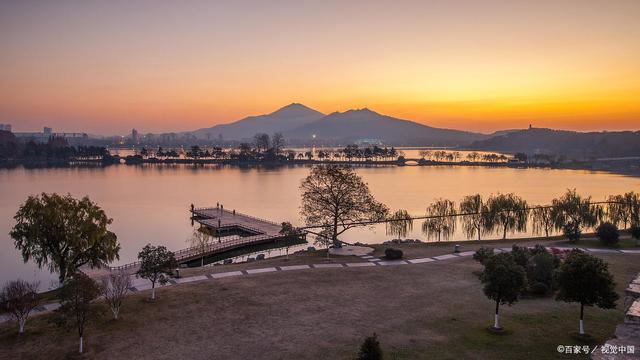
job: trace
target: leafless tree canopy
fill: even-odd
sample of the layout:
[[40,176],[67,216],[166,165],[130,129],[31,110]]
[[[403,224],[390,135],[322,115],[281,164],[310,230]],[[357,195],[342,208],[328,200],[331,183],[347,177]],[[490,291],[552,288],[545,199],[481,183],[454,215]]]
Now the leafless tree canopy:
[[202,255],[201,262],[201,266],[204,266],[204,261],[205,253],[207,248],[213,241],[213,237],[203,231],[198,229],[194,230],[192,236],[188,240],[191,246],[200,248],[200,251]]
[[105,301],[111,310],[114,318],[117,321],[119,313],[124,298],[128,292],[131,285],[131,279],[129,274],[123,271],[117,271],[112,273],[108,276],[102,279],[101,287],[103,298],[104,296]]
[[6,284],[0,293],[0,308],[8,312],[19,323],[19,333],[24,333],[24,327],[27,319],[30,313],[39,303],[37,291],[40,282],[29,282],[22,280],[16,280]]
[[368,221],[378,221],[386,218],[388,210],[385,205],[375,200],[370,191],[368,186],[351,168],[342,166],[329,165],[327,166],[317,166],[313,168],[308,176],[303,180],[301,185],[302,199],[301,214],[307,225],[324,226],[326,230],[325,234],[332,240],[334,244],[338,245],[338,236],[347,230],[358,225],[353,223]]

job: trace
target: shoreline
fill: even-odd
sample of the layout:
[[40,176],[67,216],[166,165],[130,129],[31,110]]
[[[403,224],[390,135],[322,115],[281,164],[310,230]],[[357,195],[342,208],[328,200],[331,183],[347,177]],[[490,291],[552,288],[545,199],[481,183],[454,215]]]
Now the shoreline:
[[471,162],[443,162],[429,161],[422,163],[405,164],[414,161],[413,159],[403,162],[395,160],[373,161],[362,161],[308,160],[297,159],[290,161],[244,161],[225,159],[145,159],[126,162],[109,162],[96,159],[94,160],[52,161],[26,162],[15,161],[9,162],[0,162],[0,169],[12,170],[17,168],[30,169],[87,168],[101,168],[124,165],[129,166],[162,165],[166,166],[179,165],[190,165],[194,167],[209,165],[218,165],[236,167],[267,167],[272,168],[292,166],[327,165],[344,165],[356,167],[386,167],[390,166],[405,167],[476,167],[522,169],[574,170],[596,172],[600,172],[633,177],[640,177],[640,164],[631,166],[625,165],[617,165],[610,163],[591,163],[575,164],[564,166],[541,164],[503,163]]

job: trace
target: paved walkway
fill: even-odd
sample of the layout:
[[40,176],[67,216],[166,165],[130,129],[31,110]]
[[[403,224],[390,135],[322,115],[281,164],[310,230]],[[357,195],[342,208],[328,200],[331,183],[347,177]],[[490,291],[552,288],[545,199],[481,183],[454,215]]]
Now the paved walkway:
[[[449,260],[468,257],[473,255],[476,251],[468,251],[458,253],[448,254],[437,256],[413,259],[393,260],[391,261],[369,255],[363,255],[359,256],[364,262],[326,263],[315,264],[280,266],[216,273],[186,277],[174,278],[170,279],[168,283],[163,286],[157,285],[157,287],[175,286],[181,284],[202,281],[233,277],[239,277],[257,274],[305,270],[336,268],[352,268],[375,267],[397,266],[428,263],[436,263]],[[622,250],[587,248],[577,248],[583,251],[590,253],[607,253],[630,254],[640,255],[640,250]],[[145,279],[137,278],[132,275],[132,287],[129,289],[134,292],[149,290],[151,289],[151,282]],[[40,306],[34,310],[33,315],[48,312],[56,309],[60,306],[57,302]],[[494,248],[495,251],[502,252],[510,252],[512,248]],[[8,314],[2,314],[0,317],[0,323],[9,320]],[[574,249],[570,247],[548,247],[547,249],[555,248],[556,249],[567,250]]]

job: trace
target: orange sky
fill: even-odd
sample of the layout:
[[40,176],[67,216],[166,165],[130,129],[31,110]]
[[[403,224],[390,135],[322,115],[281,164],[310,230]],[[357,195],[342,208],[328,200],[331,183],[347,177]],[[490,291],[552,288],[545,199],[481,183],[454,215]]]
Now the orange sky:
[[293,1],[140,1],[59,1],[53,2],[3,1],[0,10],[0,123],[11,123],[16,131],[35,130],[47,125],[59,130],[106,134],[127,133],[133,126],[143,132],[188,130],[236,120],[248,115],[267,113],[295,101],[325,112],[367,107],[384,114],[414,120],[433,126],[488,132],[500,129],[533,126],[586,130],[640,129],[640,0],[488,1]]

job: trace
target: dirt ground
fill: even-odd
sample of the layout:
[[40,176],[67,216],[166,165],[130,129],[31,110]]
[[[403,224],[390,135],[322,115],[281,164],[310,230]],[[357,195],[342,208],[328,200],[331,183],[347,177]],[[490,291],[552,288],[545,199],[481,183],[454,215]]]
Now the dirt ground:
[[[100,359],[353,359],[364,337],[377,333],[387,359],[559,359],[556,346],[582,344],[570,335],[577,330],[579,305],[554,301],[553,297],[524,299],[510,307],[502,305],[503,325],[509,331],[503,335],[490,335],[486,329],[492,322],[494,304],[483,295],[477,273],[482,267],[468,257],[430,263],[387,267],[325,269],[279,272],[205,281],[159,289],[156,302],[148,302],[149,292],[135,293],[127,298],[118,321],[109,320],[108,315],[89,326],[85,336],[86,353],[83,358]],[[51,315],[42,315],[28,322],[25,336],[17,336],[13,323],[0,325],[0,359],[59,359],[76,357],[78,335],[73,331],[64,331],[49,322]],[[586,329],[593,337],[593,343],[601,343],[613,334],[615,326],[623,319],[622,300],[616,310],[605,310],[586,308]],[[598,254],[610,263],[621,297],[627,284],[640,270],[640,260],[636,255]],[[581,358],[570,354],[569,359]],[[264,267],[268,260],[260,263]]]

